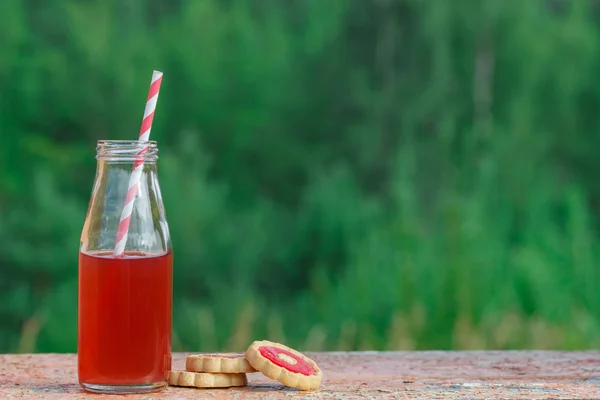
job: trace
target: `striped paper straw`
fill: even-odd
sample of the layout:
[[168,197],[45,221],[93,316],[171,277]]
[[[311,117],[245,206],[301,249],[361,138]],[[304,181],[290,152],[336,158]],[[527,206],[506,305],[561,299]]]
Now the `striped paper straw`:
[[[143,155],[148,149],[147,143],[137,154],[129,182],[128,189],[117,231],[116,243],[113,255],[116,257],[122,257],[125,249],[133,206],[136,195],[138,191],[144,163]],[[163,73],[155,70],[153,73],[140,132],[139,142],[147,142],[149,138],[163,74]]]

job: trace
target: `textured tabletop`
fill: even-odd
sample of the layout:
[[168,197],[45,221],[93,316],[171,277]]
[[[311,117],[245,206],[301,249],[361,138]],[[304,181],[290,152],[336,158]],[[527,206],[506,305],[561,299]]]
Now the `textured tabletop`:
[[[320,391],[306,392],[286,388],[257,373],[249,374],[249,386],[243,388],[215,389],[168,388],[162,392],[148,395],[106,396],[87,394],[77,384],[75,354],[44,354],[0,355],[0,399],[35,399],[42,398],[59,399],[100,398],[171,399],[318,399],[341,398],[345,399],[366,398],[398,399],[419,398],[423,399],[454,398],[472,399],[489,398],[529,399],[600,398],[600,352],[394,352],[308,353],[320,366],[325,374]],[[184,369],[185,353],[174,354],[174,369]]]

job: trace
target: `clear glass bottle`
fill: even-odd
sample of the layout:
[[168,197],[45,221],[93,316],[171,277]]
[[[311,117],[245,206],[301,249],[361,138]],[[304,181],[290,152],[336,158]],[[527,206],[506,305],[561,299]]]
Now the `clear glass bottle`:
[[[157,142],[119,141],[99,141],[97,148],[97,170],[91,198],[81,237],[79,256],[78,339],[78,377],[83,389],[101,393],[142,393],[160,390],[166,386],[168,372],[171,368],[172,290],[172,253],[168,226],[157,175]],[[137,193],[134,199],[125,250],[122,256],[114,256],[118,227],[135,161],[140,158],[138,151],[148,145],[142,157],[144,162]]]

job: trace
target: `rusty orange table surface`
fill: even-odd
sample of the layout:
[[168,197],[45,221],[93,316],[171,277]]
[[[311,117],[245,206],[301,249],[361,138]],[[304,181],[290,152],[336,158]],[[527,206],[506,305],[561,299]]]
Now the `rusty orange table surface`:
[[[0,355],[0,399],[97,399],[108,398],[163,399],[355,399],[363,398],[400,399],[431,399],[448,398],[471,399],[495,398],[518,399],[550,399],[600,398],[600,352],[554,352],[532,351],[464,352],[427,351],[423,352],[353,352],[307,353],[320,365],[325,375],[320,391],[305,392],[285,387],[257,373],[248,375],[249,386],[241,388],[217,389],[201,389],[170,387],[161,392],[144,395],[108,396],[89,394],[83,391],[77,383],[76,368],[76,356],[72,354],[16,354]],[[176,353],[173,360],[173,369],[184,369],[186,354]]]

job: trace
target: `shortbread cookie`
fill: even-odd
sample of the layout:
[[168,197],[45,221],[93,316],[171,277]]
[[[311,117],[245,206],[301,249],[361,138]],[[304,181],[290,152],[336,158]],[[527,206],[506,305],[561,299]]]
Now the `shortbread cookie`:
[[304,390],[311,390],[319,388],[322,378],[322,372],[314,361],[295,350],[281,344],[268,341],[254,341],[246,352],[246,358],[253,367],[268,377],[278,381],[286,386],[298,388]]
[[185,371],[170,371],[169,374],[168,384],[175,386],[182,386],[202,388],[222,388],[238,386],[245,386],[247,383],[246,375],[242,373],[236,374],[206,373],[201,373]]
[[257,372],[247,361],[243,353],[217,353],[215,354],[203,354],[189,355],[186,360],[186,369],[189,371],[200,372],[223,373],[246,373]]

